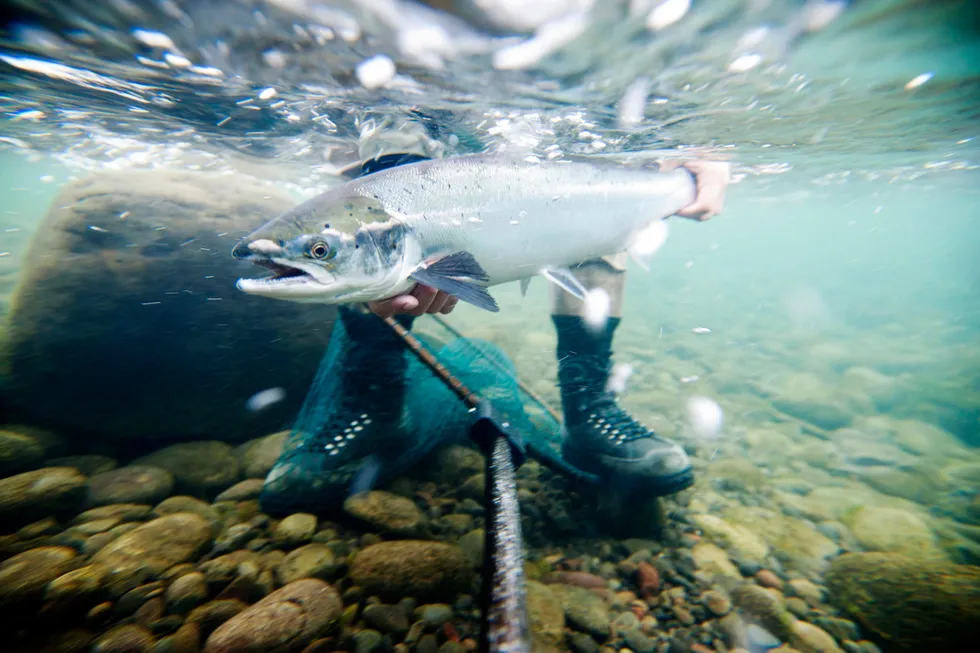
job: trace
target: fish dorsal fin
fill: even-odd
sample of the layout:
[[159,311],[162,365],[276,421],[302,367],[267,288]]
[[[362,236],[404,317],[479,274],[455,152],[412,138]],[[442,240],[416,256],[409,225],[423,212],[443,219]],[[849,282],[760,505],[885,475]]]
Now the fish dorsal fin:
[[354,179],[399,166],[407,164],[430,160],[430,158],[421,155],[409,153],[389,153],[350,166],[344,169],[341,174],[349,179]]

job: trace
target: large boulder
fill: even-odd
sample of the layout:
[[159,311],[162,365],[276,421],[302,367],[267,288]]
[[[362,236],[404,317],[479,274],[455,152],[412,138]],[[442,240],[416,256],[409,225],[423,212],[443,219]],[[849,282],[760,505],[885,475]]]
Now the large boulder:
[[980,622],[980,567],[914,558],[894,553],[856,553],[844,555],[834,560],[825,577],[831,603],[857,620],[861,626],[883,643],[885,650],[901,653],[916,653],[924,651],[964,652],[976,650],[977,626]]
[[[286,193],[253,178],[184,171],[105,172],[68,184],[54,201],[31,243],[12,302],[0,359],[4,393],[13,410],[36,423],[144,443],[181,439],[211,439],[242,441],[280,429],[296,413],[324,353],[335,312],[331,307],[283,302],[246,295],[234,288],[237,277],[255,275],[256,269],[229,256],[236,240],[295,203]],[[274,387],[285,389],[285,399],[258,412],[246,411],[246,402],[255,392]]]

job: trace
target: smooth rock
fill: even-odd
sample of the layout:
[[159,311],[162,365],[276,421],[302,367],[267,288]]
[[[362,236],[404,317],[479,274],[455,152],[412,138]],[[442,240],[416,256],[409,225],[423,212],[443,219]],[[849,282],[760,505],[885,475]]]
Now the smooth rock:
[[567,622],[573,627],[579,630],[604,639],[609,636],[611,618],[607,605],[595,592],[584,588],[558,584],[550,587],[561,602]]
[[428,604],[418,607],[415,613],[418,619],[430,627],[437,628],[452,621],[454,615],[452,606],[445,604]]
[[317,516],[306,513],[296,513],[286,517],[280,521],[275,530],[273,535],[275,540],[287,546],[293,546],[309,542],[312,538],[316,531],[317,523]]
[[258,498],[262,490],[264,483],[264,479],[254,478],[248,478],[239,482],[217,495],[214,501],[240,501]]
[[183,623],[173,634],[163,638],[157,642],[154,653],[199,653],[200,649],[200,641],[201,637],[199,627],[194,623]]
[[186,623],[195,624],[199,631],[201,639],[205,639],[220,626],[247,609],[248,605],[239,599],[222,599],[208,602],[193,609],[187,616]]
[[382,532],[402,536],[416,536],[421,534],[425,517],[414,502],[407,498],[379,490],[373,490],[350,496],[344,503],[344,510],[352,516],[363,521]]
[[44,446],[30,435],[0,428],[0,476],[5,476],[27,470],[44,456]]
[[128,465],[90,477],[87,484],[87,506],[94,507],[115,504],[133,504],[156,503],[170,495],[174,488],[174,477],[167,471],[159,467],[143,465]]
[[796,620],[785,608],[779,598],[769,591],[757,585],[746,584],[732,589],[732,597],[735,605],[745,613],[752,616],[761,626],[783,641],[788,641],[792,625]]
[[134,462],[134,464],[150,465],[164,469],[171,473],[175,479],[177,492],[197,497],[212,498],[238,481],[240,477],[240,465],[232,447],[224,442],[214,441],[200,441],[176,444],[156,451]]
[[218,627],[208,638],[204,649],[205,653],[289,653],[300,649],[333,626],[341,618],[343,606],[335,589],[320,579],[303,579],[289,584],[275,591]]
[[535,651],[543,651],[552,653],[565,650],[563,633],[565,625],[565,616],[560,597],[553,592],[550,587],[536,581],[530,580],[526,582],[526,605],[533,646]]
[[152,515],[155,517],[160,517],[182,512],[197,514],[205,519],[212,524],[212,528],[217,529],[220,524],[221,518],[217,510],[211,505],[199,499],[190,496],[182,495],[167,498],[154,507]]
[[455,598],[456,593],[466,590],[472,577],[471,563],[458,546],[444,543],[414,540],[401,540],[374,544],[366,547],[357,553],[350,568],[349,577],[369,593],[400,598],[404,596],[415,596],[422,599]]
[[803,621],[796,621],[792,624],[789,639],[789,643],[801,653],[843,653],[836,643],[833,637],[817,626]]
[[366,606],[362,613],[362,617],[368,625],[383,633],[393,633],[397,635],[403,635],[408,632],[410,625],[407,615],[399,606],[378,603]]
[[178,577],[168,586],[164,596],[166,601],[169,612],[176,614],[186,614],[207,600],[209,594],[205,575],[200,572],[192,572]]
[[0,606],[7,606],[36,600],[42,597],[46,585],[64,573],[69,569],[76,557],[75,551],[66,547],[38,547],[15,555],[0,563]]
[[177,513],[151,521],[115,539],[93,556],[92,561],[104,565],[110,572],[110,587],[114,592],[121,593],[137,585],[146,579],[158,577],[171,566],[193,559],[210,541],[212,534],[211,526],[204,518],[192,513]]
[[705,536],[711,541],[731,550],[737,557],[756,562],[762,562],[768,554],[768,547],[765,541],[751,530],[740,525],[730,523],[714,515],[702,514],[695,514],[690,517],[704,532]]
[[853,553],[843,555],[833,561],[825,577],[829,594],[829,602],[857,620],[861,627],[874,634],[884,642],[886,650],[901,653],[928,651],[973,651],[976,647],[976,628],[980,620],[980,567],[910,557],[892,553]]
[[76,469],[81,473],[89,477],[110,471],[117,468],[118,464],[116,460],[108,456],[93,454],[84,454],[80,455],[76,455],[52,458],[46,460],[46,466],[57,466],[72,467]]
[[[334,307],[283,303],[270,312],[267,299],[236,291],[236,279],[253,274],[253,266],[228,255],[235,240],[297,202],[275,185],[241,173],[229,176],[208,171],[150,169],[146,170],[104,170],[64,185],[32,237],[7,318],[7,342],[0,355],[0,367],[6,368],[4,398],[20,412],[65,432],[94,432],[117,440],[144,443],[182,437],[241,440],[268,433],[294,417],[320,364],[335,313]],[[286,398],[258,412],[246,410],[246,400],[262,389],[283,387]]]
[[263,481],[278,459],[282,452],[285,441],[290,431],[280,431],[266,436],[250,440],[237,448],[236,453],[241,461],[244,474],[248,479],[262,479]]
[[117,626],[100,637],[96,641],[92,646],[91,653],[149,653],[153,651],[155,641],[151,633],[144,627],[133,624]]
[[302,578],[320,578],[326,580],[330,580],[336,577],[342,568],[331,548],[327,545],[316,543],[312,543],[296,549],[288,554],[278,566],[277,573],[279,580],[284,585]]
[[139,521],[151,512],[151,506],[138,504],[113,504],[90,509],[83,512],[78,515],[73,519],[73,523],[79,524],[88,521],[92,521],[106,519],[118,519],[124,522]]
[[726,552],[714,544],[707,542],[702,542],[691,548],[691,555],[700,573],[710,581],[716,576],[720,576],[735,579],[741,579],[742,577],[739,571],[731,561]]
[[474,567],[480,567],[483,563],[485,540],[485,530],[481,528],[469,532],[459,538],[458,543],[464,554],[471,562]]
[[474,448],[457,445],[450,446],[441,448],[435,452],[435,462],[431,468],[433,480],[453,486],[458,486],[475,474],[483,473],[485,464],[482,454]]
[[44,599],[49,602],[61,604],[65,604],[83,600],[90,600],[100,592],[104,585],[106,575],[106,571],[101,565],[87,565],[63,574],[52,580],[46,586],[44,592]]
[[76,510],[84,500],[86,477],[73,468],[67,467],[48,467],[0,479],[0,522],[21,524],[34,521],[53,515],[60,516]]
[[921,558],[941,561],[948,559],[924,517],[910,511],[884,506],[860,507],[851,514],[844,517],[844,522],[857,540],[865,549],[872,551],[899,553]]

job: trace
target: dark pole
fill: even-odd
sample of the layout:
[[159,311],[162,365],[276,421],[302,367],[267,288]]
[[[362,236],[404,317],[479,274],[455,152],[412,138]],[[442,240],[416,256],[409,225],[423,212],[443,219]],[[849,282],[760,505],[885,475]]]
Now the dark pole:
[[519,437],[507,431],[508,424],[494,418],[490,404],[474,393],[454,375],[406,329],[392,318],[383,318],[387,325],[405,342],[406,346],[449,387],[478,418],[470,429],[470,437],[479,445],[487,460],[486,488],[486,519],[483,580],[482,620],[480,640],[480,653],[530,653],[530,633],[526,610],[523,546],[519,507],[516,490],[515,463],[521,464],[525,456],[524,446]]

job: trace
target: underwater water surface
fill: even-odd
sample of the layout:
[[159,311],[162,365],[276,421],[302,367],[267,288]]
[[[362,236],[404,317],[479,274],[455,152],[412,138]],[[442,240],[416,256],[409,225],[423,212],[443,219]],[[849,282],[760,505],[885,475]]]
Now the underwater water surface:
[[[275,464],[299,440],[289,429],[323,417],[341,368],[321,363],[338,320],[335,309],[247,296],[234,286],[252,267],[230,257],[236,241],[300,201],[344,182],[342,169],[380,154],[405,150],[437,158],[479,152],[542,159],[582,156],[634,165],[663,158],[724,158],[733,168],[723,213],[704,223],[671,218],[668,237],[646,271],[629,263],[623,319],[611,344],[624,384],[618,402],[643,424],[683,447],[695,472],[692,487],[660,497],[587,488],[533,459],[517,470],[528,613],[533,651],[858,653],[973,650],[980,597],[980,181],[977,10],[972,2],[893,0],[672,0],[513,2],[248,0],[215,2],[114,0],[103,2],[6,3],[0,42],[0,607],[15,618],[9,638],[15,651],[315,651],[460,653],[478,648],[488,469],[463,430],[389,478],[384,463],[423,449],[388,430],[374,452],[355,437],[375,414],[366,402],[337,440],[380,457],[291,485],[297,508],[260,501],[265,484],[292,478]],[[491,342],[529,389],[561,416],[550,283],[537,276],[524,295],[516,283],[493,288],[499,314],[462,304],[445,320],[467,337]],[[438,423],[452,400],[420,397],[415,367],[408,379],[423,424]],[[362,348],[350,355],[378,363],[370,402],[402,390],[377,355]],[[436,349],[455,336],[426,316],[412,328]],[[347,494],[334,505],[310,500],[341,477]],[[535,443],[554,425],[528,400]]]

